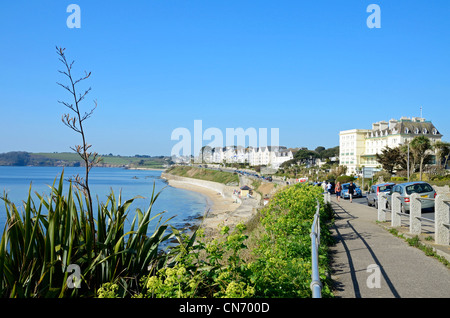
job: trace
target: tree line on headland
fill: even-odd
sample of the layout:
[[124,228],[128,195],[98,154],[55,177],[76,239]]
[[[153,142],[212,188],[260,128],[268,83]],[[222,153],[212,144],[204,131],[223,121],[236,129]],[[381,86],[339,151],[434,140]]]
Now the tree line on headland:
[[[0,166],[55,166],[76,167],[83,166],[83,163],[79,156],[75,153],[33,153],[22,151],[11,151],[13,152],[0,153]],[[102,155],[102,161],[97,164],[97,166],[110,167],[125,167],[160,168],[164,168],[166,164],[170,164],[170,157],[162,156],[146,156],[142,155],[128,156],[110,155]]]

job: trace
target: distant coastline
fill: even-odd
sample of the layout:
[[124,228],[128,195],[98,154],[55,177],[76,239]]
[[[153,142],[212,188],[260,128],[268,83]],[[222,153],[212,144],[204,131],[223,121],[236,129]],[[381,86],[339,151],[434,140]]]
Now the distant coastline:
[[[0,153],[0,166],[28,166],[57,167],[78,167],[83,166],[82,160],[77,153],[71,153],[67,152],[59,153],[33,153],[22,151],[11,151],[13,152]],[[102,161],[95,166],[102,167],[108,167],[132,169],[163,170],[171,163],[171,158],[167,156],[148,156],[144,155],[124,156],[110,154],[108,155],[101,155]]]
[[134,170],[143,170],[160,171],[164,171],[167,169],[165,168],[154,168],[138,167],[130,167],[125,169]]

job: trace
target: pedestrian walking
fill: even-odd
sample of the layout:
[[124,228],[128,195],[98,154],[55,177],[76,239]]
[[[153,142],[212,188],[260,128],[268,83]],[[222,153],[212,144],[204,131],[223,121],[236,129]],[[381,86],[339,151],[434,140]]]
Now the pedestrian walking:
[[335,185],[335,189],[336,197],[338,202],[340,201],[341,193],[342,188],[340,182],[337,182],[336,187]]
[[327,186],[327,190],[331,195],[331,192],[332,186],[330,182],[328,182]]
[[356,188],[352,181],[351,180],[349,187],[348,186],[348,191],[349,195],[350,203],[352,203],[352,199],[354,192],[355,188]]
[[323,181],[321,185],[323,189],[323,192],[326,192],[327,186],[326,181]]

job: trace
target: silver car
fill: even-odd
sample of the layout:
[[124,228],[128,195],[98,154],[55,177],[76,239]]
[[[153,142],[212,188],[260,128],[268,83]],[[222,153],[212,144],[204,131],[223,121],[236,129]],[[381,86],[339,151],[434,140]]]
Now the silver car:
[[390,191],[395,184],[396,183],[382,183],[378,184],[372,185],[368,192],[366,197],[367,201],[368,206],[374,206],[378,209],[378,193],[381,192],[390,193]]
[[[432,186],[426,182],[420,181],[410,182],[398,184],[393,187],[390,194],[396,192],[400,194],[401,206],[401,211],[404,213],[409,213],[410,207],[410,197],[412,193],[418,193],[421,198],[436,198],[436,193]],[[422,200],[421,205],[422,209],[434,209],[435,204],[434,200]],[[390,209],[391,205],[391,195],[387,195],[387,208]]]

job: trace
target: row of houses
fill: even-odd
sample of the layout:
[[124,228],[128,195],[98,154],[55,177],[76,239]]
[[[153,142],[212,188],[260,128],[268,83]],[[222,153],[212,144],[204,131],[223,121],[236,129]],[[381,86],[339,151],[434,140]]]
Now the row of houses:
[[240,163],[252,166],[265,166],[278,169],[280,165],[286,161],[293,159],[293,153],[285,147],[281,146],[251,147],[234,146],[222,147],[216,147],[212,148],[208,146],[202,148],[195,162],[224,164],[225,163]]

